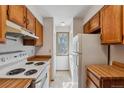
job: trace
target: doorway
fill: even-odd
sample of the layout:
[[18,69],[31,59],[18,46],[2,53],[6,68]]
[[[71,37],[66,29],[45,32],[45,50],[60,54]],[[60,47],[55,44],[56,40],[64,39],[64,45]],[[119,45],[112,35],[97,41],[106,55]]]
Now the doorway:
[[69,87],[70,87],[69,84],[71,81],[71,77],[69,71],[69,32],[56,32],[56,71],[55,78],[53,82],[51,82],[51,88],[61,88],[66,87],[64,88]]
[[68,60],[69,56],[69,32],[57,32],[56,35],[56,70],[58,71],[62,70],[61,71],[65,70],[69,70],[69,58]]

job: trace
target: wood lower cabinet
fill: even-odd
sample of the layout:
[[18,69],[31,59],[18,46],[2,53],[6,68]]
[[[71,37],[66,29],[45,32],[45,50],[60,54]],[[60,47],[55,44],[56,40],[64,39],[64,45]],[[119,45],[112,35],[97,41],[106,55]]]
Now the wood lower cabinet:
[[36,46],[43,46],[43,26],[38,22],[40,21],[36,20],[36,36],[40,37],[38,38],[40,39],[36,39]]
[[5,43],[6,37],[5,38],[6,30],[6,25],[7,11],[7,6],[3,5],[0,5],[0,43]]
[[87,87],[90,88],[98,88],[96,86],[90,78],[87,78]]
[[26,7],[22,5],[9,5],[8,10],[8,19],[13,22],[23,27],[26,27]]
[[113,61],[112,65],[111,66],[107,65],[92,65],[88,66],[87,71],[87,80],[86,84],[88,88],[96,87],[97,88],[124,88],[124,63],[116,62]]
[[27,9],[27,22],[26,20],[27,24],[27,29],[29,30],[33,33],[35,33],[35,18],[31,12]]
[[120,43],[118,44],[122,43],[122,6],[118,5],[108,5],[110,6],[105,6],[100,12],[100,20],[101,24],[100,22],[101,28],[101,42],[104,44],[116,44]]

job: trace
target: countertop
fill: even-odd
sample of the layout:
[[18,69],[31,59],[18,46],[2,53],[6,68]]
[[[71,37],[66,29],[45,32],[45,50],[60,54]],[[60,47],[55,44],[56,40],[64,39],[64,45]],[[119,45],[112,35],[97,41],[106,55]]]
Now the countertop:
[[88,70],[92,73],[99,79],[124,79],[124,68],[119,67],[114,65],[108,65],[110,66],[106,65],[90,65],[89,67],[88,65]]
[[48,61],[52,58],[51,57],[50,55],[36,55],[34,56],[30,57],[29,56],[28,61]]
[[25,88],[29,87],[32,81],[32,79],[0,79],[0,88]]

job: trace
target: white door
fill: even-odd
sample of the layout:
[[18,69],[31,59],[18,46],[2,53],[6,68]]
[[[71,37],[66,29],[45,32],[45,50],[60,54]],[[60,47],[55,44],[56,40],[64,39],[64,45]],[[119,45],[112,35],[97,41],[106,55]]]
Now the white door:
[[56,40],[56,70],[69,70],[69,33],[67,32],[57,32],[57,33],[56,37],[57,35]]

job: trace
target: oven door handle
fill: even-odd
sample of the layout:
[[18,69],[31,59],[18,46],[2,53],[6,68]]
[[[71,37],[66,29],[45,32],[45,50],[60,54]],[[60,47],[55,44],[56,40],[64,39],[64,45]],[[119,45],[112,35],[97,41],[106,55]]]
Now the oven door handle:
[[35,82],[35,84],[36,84],[47,78],[47,76],[45,76],[45,77]]
[[35,82],[35,84],[36,84],[42,81],[43,79],[38,80],[40,81]]

